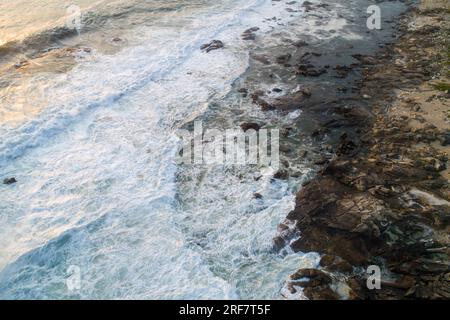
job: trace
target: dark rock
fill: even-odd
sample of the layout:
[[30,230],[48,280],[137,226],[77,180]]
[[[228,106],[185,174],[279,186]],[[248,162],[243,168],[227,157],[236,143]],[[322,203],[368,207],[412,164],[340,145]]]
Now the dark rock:
[[320,262],[320,265],[330,271],[348,272],[352,272],[353,268],[352,267],[348,262],[341,258],[330,254],[325,254],[322,258]]
[[311,281],[317,281],[317,285],[324,284],[330,284],[332,281],[331,277],[324,272],[320,270],[316,269],[301,269],[289,277],[293,280],[298,280],[303,278],[307,278],[311,279],[308,281],[311,285]]
[[289,173],[285,170],[279,170],[275,173],[274,178],[276,179],[285,180],[289,179]]
[[215,50],[220,49],[224,47],[224,43],[222,41],[218,40],[214,40],[210,42],[210,43],[202,45],[201,48],[201,50],[203,50],[207,52],[207,53],[213,50]]
[[309,64],[300,64],[296,66],[296,74],[299,75],[307,77],[317,77],[328,72],[327,71],[325,68],[317,68],[313,66],[315,65]]
[[293,45],[300,48],[301,47],[308,46],[308,43],[304,41],[300,40],[301,41],[297,41],[293,43]]
[[262,63],[266,65],[270,65],[271,63],[271,62],[267,56],[265,55],[261,55],[253,54],[251,57],[255,60]]
[[260,106],[262,111],[268,111],[275,110],[276,108],[276,107],[269,103],[265,100],[261,98],[258,98],[255,103]]
[[272,240],[273,248],[276,252],[278,252],[283,249],[286,245],[286,243],[284,239],[280,236],[277,236]]
[[261,199],[264,197],[259,193],[254,193],[253,197],[256,199]]
[[348,66],[337,65],[334,69],[336,72],[336,77],[341,78],[345,78],[351,72],[353,68]]
[[290,54],[287,54],[279,56],[276,58],[276,62],[279,64],[283,65],[287,64],[292,57],[292,55]]
[[290,111],[295,110],[300,108],[305,101],[307,99],[311,97],[311,93],[310,89],[306,88],[303,89],[298,91],[293,94],[284,96],[276,99],[271,103],[272,106],[278,110],[283,111]]
[[248,130],[252,129],[256,131],[258,131],[260,129],[260,125],[256,123],[250,122],[245,122],[247,123],[242,123],[240,126],[241,128],[244,132]]
[[321,270],[313,269],[299,269],[295,274],[291,275],[292,285],[300,286],[304,288],[304,293],[309,299],[320,300],[334,300],[339,299],[339,295],[330,288],[330,284],[332,283],[332,278]]
[[242,36],[242,40],[248,41],[252,40],[256,40],[256,35],[254,33],[250,33],[248,34],[243,34]]
[[309,287],[304,289],[304,294],[309,298],[307,299],[316,300],[337,300],[340,298],[339,295],[328,286],[318,286],[320,287],[315,287],[313,288]]
[[245,40],[255,40],[256,38],[255,32],[259,30],[259,28],[257,27],[252,27],[254,28],[247,29],[242,35],[242,39]]

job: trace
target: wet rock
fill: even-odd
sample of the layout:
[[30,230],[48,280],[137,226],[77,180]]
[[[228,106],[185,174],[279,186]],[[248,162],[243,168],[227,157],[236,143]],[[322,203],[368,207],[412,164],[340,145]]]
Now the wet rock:
[[261,126],[257,123],[249,122],[245,122],[240,125],[241,128],[244,132],[249,130],[252,129],[256,131],[259,131],[260,127]]
[[353,69],[352,67],[341,65],[337,65],[334,69],[336,72],[336,77],[341,78],[345,78]]
[[348,272],[352,272],[353,268],[348,262],[341,258],[337,256],[329,254],[325,254],[322,258],[320,262],[320,265],[330,271],[335,271],[347,273]]
[[19,69],[20,69],[30,64],[29,63],[27,60],[22,60],[14,64],[14,68]]
[[351,56],[360,62],[365,65],[372,65],[376,64],[376,61],[374,57],[360,54],[356,54]]
[[304,294],[309,298],[307,299],[316,300],[336,300],[340,299],[339,295],[328,286],[318,286],[313,288],[309,287],[304,289]]
[[264,197],[259,193],[254,193],[253,197],[256,199],[261,199]]
[[306,282],[310,285],[330,284],[332,281],[331,277],[324,272],[317,269],[300,269],[292,275],[291,274],[290,279],[295,280],[299,280],[303,278],[307,278],[310,279]]
[[243,34],[242,36],[242,40],[248,41],[251,40],[256,40],[256,35],[254,33],[250,33],[248,34]]
[[306,100],[311,97],[311,90],[307,88],[298,91],[290,95],[288,95],[275,99],[271,104],[275,109],[283,111],[290,111],[295,110],[301,108],[301,107]]
[[294,46],[299,48],[302,47],[308,46],[308,43],[306,41],[300,40],[293,43]]
[[340,141],[341,141],[338,147],[337,148],[336,153],[338,156],[343,155],[354,155],[358,151],[358,147],[356,143],[352,140],[345,134],[341,136]]
[[288,63],[292,57],[292,55],[290,54],[287,54],[279,56],[276,58],[276,62],[279,64],[284,65]]
[[252,54],[254,55],[250,56],[255,60],[265,65],[270,65],[271,63],[270,59],[265,55]]
[[255,40],[256,38],[255,31],[256,33],[259,29],[258,27],[254,27],[249,29],[248,29],[245,31],[244,32],[241,37],[242,37],[243,40]]
[[18,182],[17,181],[16,178],[12,177],[10,178],[6,178],[3,180],[3,184],[8,185],[14,184]]
[[254,92],[253,92],[251,96],[252,99],[254,103],[256,103],[260,97],[264,96],[265,94],[266,93],[262,90],[258,90]]
[[285,180],[289,179],[289,173],[285,170],[279,170],[275,173],[274,178],[276,179]]
[[286,243],[284,239],[280,236],[276,236],[278,237],[273,238],[272,242],[273,248],[274,251],[278,252],[283,249],[286,245]]
[[248,89],[244,88],[240,88],[239,90],[238,88],[238,93],[241,93],[243,97],[247,97],[248,93]]
[[259,99],[256,99],[255,103],[260,106],[262,111],[268,111],[275,110],[276,108],[276,107],[272,105],[272,104],[261,98],[257,98]]
[[332,278],[324,272],[320,270],[314,269],[300,269],[294,274],[290,277],[293,285],[300,286],[304,288],[304,293],[309,299],[320,300],[332,300],[339,299],[339,295],[330,288],[330,284],[332,283]]
[[419,159],[416,162],[417,165],[422,166],[425,170],[435,172],[439,172],[443,171],[447,169],[445,162],[441,161],[438,159],[430,157]]
[[207,53],[213,50],[215,50],[220,49],[224,47],[224,43],[222,41],[218,40],[214,40],[210,42],[210,43],[202,45],[201,48],[201,50],[203,50],[207,52]]
[[295,73],[302,76],[309,77],[318,77],[323,74],[327,73],[327,70],[324,68],[316,68],[314,65],[310,64],[300,64],[296,66],[296,69]]
[[442,146],[450,146],[450,133],[445,133],[443,134],[439,137],[439,141],[440,140]]

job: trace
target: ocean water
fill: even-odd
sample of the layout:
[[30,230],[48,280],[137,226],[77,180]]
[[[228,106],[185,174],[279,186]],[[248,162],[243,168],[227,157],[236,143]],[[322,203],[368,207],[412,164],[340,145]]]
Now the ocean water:
[[[317,264],[318,255],[280,254],[272,250],[272,239],[276,233],[276,226],[293,206],[293,195],[284,182],[273,182],[269,173],[257,182],[253,178],[256,168],[241,168],[238,175],[233,168],[181,168],[173,161],[181,145],[175,130],[205,112],[211,102],[224,99],[233,84],[247,69],[249,56],[239,36],[245,29],[259,24],[263,33],[276,28],[275,24],[261,22],[277,13],[288,18],[282,3],[274,5],[269,1],[152,1],[79,3],[85,21],[79,35],[67,37],[60,26],[69,2],[52,0],[43,2],[1,2],[1,42],[12,49],[7,53],[16,59],[43,45],[41,36],[54,32],[55,37],[45,37],[46,46],[88,46],[93,49],[73,59],[49,63],[45,56],[38,56],[41,69],[28,65],[23,68],[13,68],[5,57],[0,119],[1,127],[0,156],[1,176],[15,176],[20,182],[12,186],[0,185],[0,298],[64,299],[95,298],[119,299],[280,298],[280,292],[287,277],[301,265]],[[217,38],[227,43],[227,49],[206,54],[198,49],[202,44]],[[74,266],[80,273],[80,287],[69,291],[67,281]],[[111,39],[121,37],[119,48],[112,50]],[[22,8],[34,5],[40,9],[24,14]],[[252,199],[255,191],[265,195],[264,200]],[[71,65],[62,73],[60,64]]]
[[[325,39],[339,36],[358,39],[358,35],[347,30],[348,21],[339,17],[339,12],[332,12],[325,26],[303,19],[302,1],[239,0],[73,1],[54,0],[36,1],[0,1],[0,178],[16,177],[18,184],[0,186],[0,299],[208,299],[289,298],[284,286],[290,274],[300,268],[317,266],[320,256],[315,253],[294,253],[287,249],[281,253],[274,251],[272,241],[277,231],[277,226],[294,206],[294,192],[287,182],[273,179],[271,168],[220,166],[180,166],[174,161],[181,145],[177,130],[208,113],[215,104],[226,101],[228,105],[239,104],[239,97],[231,94],[232,86],[250,69],[250,49],[278,44],[280,34],[309,33]],[[67,28],[67,8],[76,4],[82,13],[78,30]],[[261,39],[251,45],[241,39],[242,31],[257,25]],[[215,38],[225,42],[225,48],[206,54],[198,48]],[[222,122],[217,115],[205,123],[210,127],[222,127],[229,118]],[[313,172],[312,168],[302,167],[298,185]],[[72,288],[68,285],[74,269],[77,273],[79,286]],[[295,121],[299,114],[290,114],[286,121]],[[262,199],[254,199],[255,191],[263,195]]]

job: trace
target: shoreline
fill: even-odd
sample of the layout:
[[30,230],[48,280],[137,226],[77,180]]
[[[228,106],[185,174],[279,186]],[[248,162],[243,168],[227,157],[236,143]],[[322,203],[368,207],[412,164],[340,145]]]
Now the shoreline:
[[[303,186],[296,196],[296,207],[286,219],[296,227],[288,232],[285,223],[279,226],[282,231],[275,241],[288,240],[292,233],[301,233],[300,239],[290,242],[295,252],[317,252],[323,254],[319,269],[301,269],[292,275],[288,287],[292,294],[302,287],[304,295],[310,299],[446,299],[450,297],[449,231],[450,197],[448,161],[450,132],[448,115],[442,114],[448,110],[449,92],[440,91],[449,83],[448,65],[449,11],[442,8],[411,8],[399,23],[398,40],[374,56],[356,56],[363,66],[363,77],[358,89],[361,105],[367,105],[370,115],[360,114],[361,108],[341,109],[343,117],[351,123],[352,132],[342,134],[332,160],[324,160],[324,166],[317,176]],[[366,285],[367,269],[371,264],[381,268],[381,290],[369,290]]]

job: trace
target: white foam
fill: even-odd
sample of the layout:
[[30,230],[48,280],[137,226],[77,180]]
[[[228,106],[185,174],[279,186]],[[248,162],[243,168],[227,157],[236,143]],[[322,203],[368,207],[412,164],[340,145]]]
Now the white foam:
[[[275,14],[270,1],[257,0],[251,3],[232,1],[234,7],[221,14],[211,14],[184,28],[140,30],[139,34],[148,36],[146,45],[127,49],[114,56],[99,56],[93,61],[82,63],[67,75],[61,76],[45,88],[47,96],[40,102],[52,104],[41,115],[17,129],[3,129],[4,139],[0,147],[0,159],[3,174],[15,175],[20,182],[10,187],[1,186],[0,200],[2,222],[0,226],[0,298],[114,298],[193,299],[251,297],[276,298],[287,276],[298,267],[301,256],[293,255],[284,258],[271,252],[271,241],[277,225],[292,208],[294,197],[283,182],[273,183],[267,175],[258,182],[252,178],[242,179],[228,169],[214,168],[206,172],[191,172],[190,178],[177,183],[177,168],[173,161],[180,145],[175,132],[180,125],[204,112],[210,102],[225,97],[232,84],[248,67],[248,56],[239,37],[243,27],[252,26],[266,16]],[[66,270],[71,265],[80,266],[82,274],[81,290],[77,292],[69,292],[65,285]],[[217,38],[226,42],[226,48],[206,54],[198,49],[203,42]],[[255,168],[244,168],[241,173],[249,177]],[[260,192],[264,198],[258,202],[253,197],[253,192]],[[189,176],[189,172],[181,171],[180,175]]]

